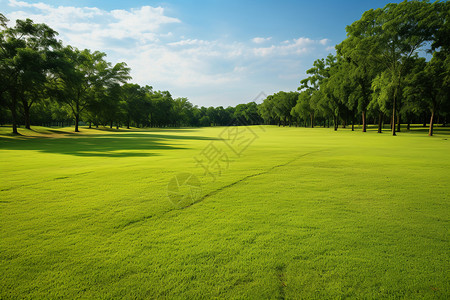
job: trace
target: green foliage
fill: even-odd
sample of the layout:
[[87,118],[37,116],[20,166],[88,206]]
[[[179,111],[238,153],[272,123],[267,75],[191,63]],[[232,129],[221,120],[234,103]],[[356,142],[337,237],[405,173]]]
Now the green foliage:
[[[379,125],[384,114],[400,127],[399,115],[411,122],[431,113],[429,134],[431,134],[435,118],[445,121],[450,114],[450,107],[448,94],[450,83],[450,35],[449,18],[450,4],[446,1],[405,1],[389,4],[382,8],[369,10],[362,15],[361,19],[346,27],[347,38],[336,46],[336,56],[332,55],[316,60],[307,72],[307,77],[301,80],[299,90],[303,95],[299,101],[299,92],[279,92],[269,96],[259,105],[252,102],[231,107],[196,107],[185,98],[173,99],[169,91],[155,91],[150,87],[128,83],[130,70],[125,63],[112,64],[106,60],[106,54],[98,51],[79,50],[69,46],[63,47],[56,39],[57,33],[44,24],[35,24],[30,20],[17,20],[15,27],[9,28],[5,17],[0,14],[0,97],[2,123],[12,123],[15,133],[22,114],[26,127],[30,128],[30,121],[48,123],[61,122],[53,119],[44,122],[46,118],[53,116],[46,102],[60,103],[62,111],[70,111],[75,121],[75,132],[80,121],[95,125],[151,127],[190,126],[221,126],[231,124],[269,124],[288,125],[304,123],[324,125],[333,121],[335,131],[339,125],[355,124],[355,115],[361,114],[362,131],[366,131],[368,118],[379,116]],[[418,55],[426,51],[433,56],[421,69],[414,65]],[[30,111],[43,115],[30,117]],[[31,109],[38,102],[39,109]],[[391,126],[394,134],[397,126]]]
[[81,51],[69,46],[63,49],[60,53],[60,62],[57,75],[52,83],[52,86],[58,100],[70,108],[75,119],[75,131],[78,131],[78,122],[82,112],[90,106],[92,109],[90,119],[97,117],[111,121],[117,119],[119,102],[121,93],[121,84],[125,83],[129,78],[129,70],[124,63],[119,63],[112,67],[111,64],[104,59],[106,54],[98,51],[92,52],[87,49]]
[[274,124],[275,122],[279,122],[279,119],[276,114],[274,110],[273,99],[273,95],[269,95],[266,99],[263,100],[263,103],[258,106],[258,112],[262,119],[264,120],[265,124]]
[[312,92],[309,90],[307,90],[300,93],[296,104],[291,110],[291,115],[295,118],[304,120],[306,126],[307,121],[311,118],[311,122],[310,124],[312,128],[313,126],[313,122],[314,110],[311,106],[312,101],[311,100],[311,96]]
[[0,17],[1,25],[4,29],[0,33],[0,82],[2,86],[0,89],[0,103],[6,105],[12,113],[13,132],[17,133],[17,123],[19,122],[17,114],[18,106],[22,105],[24,116],[24,122],[27,128],[30,128],[30,120],[29,111],[33,103],[38,99],[44,98],[45,92],[45,85],[49,73],[54,68],[54,58],[53,51],[59,49],[60,45],[56,38],[57,33],[45,24],[35,24],[31,19],[21,20],[17,20],[15,26],[10,28],[6,26],[6,19],[2,14]]
[[[431,111],[430,136],[432,133],[433,121],[437,114],[446,119],[449,112],[449,100],[448,92],[450,84],[449,33],[449,15],[450,7],[448,2],[404,1],[400,3],[391,3],[382,8],[366,11],[359,20],[346,27],[347,38],[336,47],[337,57],[329,56],[325,59],[318,59],[307,72],[310,76],[300,81],[299,90],[311,90],[310,103],[302,105],[304,112],[300,112],[300,105],[295,110],[296,116],[311,114],[320,115],[324,118],[333,117],[336,131],[338,120],[344,125],[348,122],[349,116],[353,119],[357,111],[362,117],[363,131],[366,131],[366,119],[367,111],[373,115],[391,115],[391,123],[400,126],[400,118],[395,118],[401,113],[410,123],[411,118]],[[410,66],[421,51],[432,52],[433,56],[424,69],[428,70],[426,75],[414,74],[421,71]],[[434,99],[427,105],[422,105],[426,99]],[[396,126],[392,126],[392,131],[395,136]],[[425,84],[428,88],[420,88]],[[425,80],[420,81],[419,77]]]

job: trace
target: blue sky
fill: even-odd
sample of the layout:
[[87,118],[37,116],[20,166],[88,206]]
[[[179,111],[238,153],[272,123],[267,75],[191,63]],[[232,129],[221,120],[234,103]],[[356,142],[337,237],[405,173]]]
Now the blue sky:
[[346,38],[345,26],[360,18],[363,12],[371,8],[377,8],[394,1],[282,1],[219,0],[183,1],[91,1],[87,0],[75,1],[36,1],[0,0],[0,9],[10,20],[30,18],[39,23],[46,23],[59,32],[62,42],[78,47],[104,51],[111,62],[125,61],[132,69],[133,82],[151,85],[157,90],[169,90],[174,97],[186,97],[193,103],[200,106],[227,106],[252,101],[262,92],[268,95],[281,90],[288,91],[296,89],[315,59],[324,57],[333,51],[334,46]]

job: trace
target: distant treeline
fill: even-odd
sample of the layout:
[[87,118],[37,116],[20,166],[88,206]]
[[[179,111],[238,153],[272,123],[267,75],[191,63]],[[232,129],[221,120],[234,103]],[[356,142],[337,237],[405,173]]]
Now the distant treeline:
[[366,11],[361,19],[346,27],[347,37],[343,42],[336,46],[336,56],[329,54],[327,58],[316,60],[312,68],[307,71],[308,77],[301,81],[298,93],[288,93],[282,92],[269,96],[259,108],[260,116],[268,123],[280,123],[287,124],[298,123],[309,124],[312,128],[316,124],[327,125],[331,123],[336,131],[339,124],[343,125],[361,123],[364,131],[370,121],[378,125],[378,132],[382,131],[382,123],[387,119],[390,124],[393,135],[400,130],[400,123],[419,123],[430,123],[429,135],[433,135],[433,124],[438,120],[445,125],[450,112],[450,17],[450,2],[405,1],[398,4],[388,4],[383,8]]
[[79,50],[70,46],[64,46],[56,39],[57,33],[45,24],[36,24],[31,20],[17,20],[15,27],[8,27],[6,18],[0,14],[0,62],[0,124],[12,124],[13,132],[17,134],[17,127],[20,123],[30,130],[30,125],[63,126],[75,124],[75,132],[81,120],[90,126],[118,126],[153,127],[208,126],[236,124],[257,124],[263,122],[258,113],[256,103],[242,104],[224,109],[223,107],[196,107],[185,98],[173,98],[169,91],[154,91],[152,87],[128,83],[130,70],[124,62],[113,65],[105,60],[106,53],[87,50]]
[[308,77],[300,82],[299,92],[281,92],[268,96],[261,105],[252,102],[231,107],[196,107],[185,98],[173,98],[169,91],[154,91],[152,87],[128,83],[130,70],[124,62],[113,65],[105,60],[105,53],[64,46],[56,39],[57,33],[45,24],[36,24],[31,20],[17,20],[15,27],[8,27],[6,17],[0,15],[0,124],[12,124],[13,133],[17,133],[17,125],[22,124],[29,129],[31,125],[60,126],[74,124],[77,132],[80,120],[90,126],[157,127],[206,126],[249,124],[267,124],[305,126],[333,126],[336,131],[340,123],[343,127],[360,123],[365,132],[368,123],[378,124],[379,133],[385,120],[390,123],[393,134],[400,129],[400,123],[430,123],[429,135],[433,135],[433,125],[437,120],[445,125],[450,112],[449,89],[450,83],[450,27],[449,22],[450,2],[405,1],[398,4],[389,4],[382,8],[365,12],[361,19],[346,28],[347,38],[336,47],[336,54],[315,61],[313,67],[307,71]]

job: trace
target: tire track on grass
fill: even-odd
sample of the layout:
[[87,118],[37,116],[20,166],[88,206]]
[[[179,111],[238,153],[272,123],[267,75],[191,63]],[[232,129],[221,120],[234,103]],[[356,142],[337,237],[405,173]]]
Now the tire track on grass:
[[273,166],[266,170],[261,172],[249,175],[246,176],[236,181],[210,192],[203,196],[198,199],[191,204],[183,208],[184,209],[188,208],[203,201],[205,199],[212,196],[217,194],[224,190],[234,186],[251,178],[267,174],[276,169],[284,167],[300,159],[301,158],[317,152],[326,151],[324,150],[320,150],[318,151],[314,151],[306,153],[296,157],[295,158],[284,163]]
[[279,295],[279,299],[286,299],[286,295],[285,290],[287,286],[286,281],[286,266],[283,264],[276,267],[276,273],[278,281],[279,289],[278,287]]
[[[205,199],[215,195],[223,191],[249,179],[259,176],[267,174],[276,169],[284,167],[306,156],[316,153],[326,151],[327,149],[321,150],[305,153],[290,160],[284,163],[273,166],[268,169],[264,171],[246,176],[238,180],[208,193],[198,199],[191,204],[180,209],[187,209],[195,205],[204,201]],[[114,229],[123,229],[134,224],[156,217],[156,216],[161,217],[176,209],[171,209],[165,211],[160,214],[156,214],[143,216],[138,219],[131,220],[123,224],[115,226]]]
[[42,182],[39,182],[27,184],[13,186],[1,189],[0,188],[0,192],[13,190],[18,189],[26,188],[31,187],[39,186],[43,184],[43,182],[45,182],[56,181],[65,179],[74,178],[77,176],[93,173],[95,171],[88,171],[86,172],[78,173],[74,174],[70,174],[67,176],[63,176],[51,178],[47,179]]

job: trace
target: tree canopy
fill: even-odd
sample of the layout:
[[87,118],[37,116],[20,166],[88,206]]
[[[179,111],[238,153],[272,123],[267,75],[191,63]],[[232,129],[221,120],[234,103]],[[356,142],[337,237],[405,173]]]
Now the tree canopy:
[[367,10],[359,20],[346,27],[347,38],[336,46],[336,54],[317,59],[301,81],[297,91],[281,91],[268,96],[261,104],[250,102],[232,107],[197,107],[184,97],[174,99],[169,91],[158,91],[149,85],[142,86],[130,82],[130,70],[124,62],[113,64],[107,61],[105,53],[87,49],[79,50],[58,40],[56,32],[45,24],[37,24],[29,19],[16,21],[13,27],[8,26],[9,20],[0,13],[0,124],[12,124],[13,133],[18,133],[17,126],[22,123],[28,129],[32,124],[51,125],[74,124],[77,132],[79,123],[115,127],[217,126],[247,124],[271,124],[281,126],[333,126],[334,130],[351,125],[353,130],[356,123],[360,123],[364,133],[369,123],[378,124],[378,132],[382,132],[383,122],[390,122],[393,136],[400,130],[402,121],[410,128],[411,122],[429,124],[429,135],[433,135],[433,127],[436,122],[446,124],[450,109],[449,99],[450,73],[450,27],[449,23],[450,3],[446,1],[431,2],[426,0],[391,3],[382,8]]

